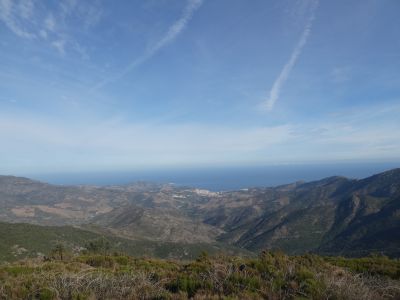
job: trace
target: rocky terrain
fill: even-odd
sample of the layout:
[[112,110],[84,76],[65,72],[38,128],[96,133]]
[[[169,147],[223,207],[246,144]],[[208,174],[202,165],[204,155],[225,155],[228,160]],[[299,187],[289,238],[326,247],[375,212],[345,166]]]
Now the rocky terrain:
[[143,240],[162,243],[167,242],[188,244],[201,243],[211,244],[218,243],[234,246],[256,252],[265,249],[281,249],[294,254],[312,251],[317,253],[357,256],[364,255],[370,252],[381,252],[394,256],[400,256],[400,169],[395,169],[360,180],[350,179],[342,177],[332,177],[309,183],[300,182],[276,187],[251,188],[237,191],[213,192],[168,184],[164,185],[141,183],[119,186],[62,186],[52,185],[24,178],[5,176],[0,176],[0,221],[53,226],[70,225],[92,231],[101,232],[131,240]]

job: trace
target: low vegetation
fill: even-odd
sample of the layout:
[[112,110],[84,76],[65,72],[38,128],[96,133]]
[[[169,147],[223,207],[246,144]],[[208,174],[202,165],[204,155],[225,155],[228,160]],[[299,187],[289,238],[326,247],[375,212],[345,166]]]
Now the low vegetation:
[[258,257],[248,258],[218,254],[211,256],[204,252],[193,261],[179,261],[132,257],[116,253],[111,254],[108,245],[102,241],[92,242],[90,249],[76,256],[65,253],[62,245],[58,245],[50,255],[44,259],[29,259],[0,266],[0,299],[186,299],[345,299],[400,299],[400,261],[379,256],[355,259],[324,257],[314,255],[290,256],[277,252],[264,251]]
[[221,251],[240,255],[247,254],[251,255],[251,252],[228,245],[220,243],[206,244],[208,243],[195,243],[191,244],[167,242],[161,242],[145,240],[132,240],[123,238],[113,235],[105,235],[96,228],[90,228],[90,231],[69,226],[42,226],[20,223],[15,224],[0,222],[0,263],[5,262],[15,261],[27,258],[34,258],[47,255],[58,245],[62,244],[67,252],[72,254],[76,254],[80,252],[82,248],[86,248],[90,249],[97,245],[88,245],[87,241],[97,241],[101,240],[106,236],[106,242],[110,244],[110,252],[122,252],[134,256],[141,256],[145,255],[158,258],[177,259],[195,259],[203,250],[213,254]]

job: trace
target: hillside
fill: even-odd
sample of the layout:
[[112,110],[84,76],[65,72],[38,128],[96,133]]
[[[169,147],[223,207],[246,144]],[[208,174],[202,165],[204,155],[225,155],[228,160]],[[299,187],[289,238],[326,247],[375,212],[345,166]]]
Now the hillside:
[[222,228],[226,233],[219,236],[219,240],[257,251],[267,248],[282,249],[291,253],[302,253],[308,251],[345,255],[364,255],[372,251],[381,252],[396,256],[400,255],[400,218],[398,209],[400,204],[400,169],[396,169],[361,180],[352,180],[341,177],[333,177],[314,182],[289,185],[273,188],[253,189],[225,194],[208,202],[199,208],[199,213],[203,214],[205,222]]
[[299,182],[282,186],[263,188],[251,188],[238,191],[213,192],[168,184],[164,185],[145,183],[139,183],[121,186],[58,186],[16,177],[0,176],[0,221],[9,222],[18,222],[54,226],[73,225],[119,237],[140,242],[193,245],[202,244],[234,246],[256,252],[266,249],[281,249],[289,253],[298,254],[309,252],[356,256],[362,256],[372,252],[378,252],[393,256],[400,256],[400,169],[395,169],[363,179],[358,180],[335,176],[312,182]]
[[30,260],[0,266],[0,299],[182,299],[362,299],[367,300],[400,299],[400,262],[383,257],[370,257],[358,259],[326,258],[313,255],[297,256],[288,256],[278,252],[264,252],[257,258],[247,258],[223,255],[215,256],[201,255],[195,260],[185,262],[151,259],[140,259],[123,255],[81,255],[61,260],[56,258],[50,261]]
[[48,256],[57,244],[62,244],[71,255],[79,253],[86,247],[89,242],[105,238],[110,244],[110,251],[120,253],[125,253],[129,255],[176,259],[192,259],[197,256],[203,251],[214,253],[222,252],[234,254],[251,255],[248,251],[219,243],[198,243],[188,244],[168,242],[161,243],[156,241],[126,239],[100,231],[98,228],[94,228],[90,231],[68,226],[42,226],[27,224],[13,224],[0,222],[0,262],[11,261],[27,258],[32,258]]

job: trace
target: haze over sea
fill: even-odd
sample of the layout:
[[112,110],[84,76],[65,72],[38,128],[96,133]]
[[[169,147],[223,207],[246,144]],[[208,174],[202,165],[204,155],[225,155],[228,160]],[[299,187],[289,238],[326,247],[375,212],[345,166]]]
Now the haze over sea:
[[27,174],[26,176],[53,184],[70,185],[118,185],[141,181],[159,183],[173,183],[177,185],[208,189],[213,191],[234,190],[252,187],[273,186],[289,183],[302,180],[307,181],[317,180],[331,176],[343,176],[351,178],[364,178],[380,172],[394,168],[400,167],[400,162],[377,162],[373,163],[348,163],[302,164],[273,165],[263,166],[219,167],[190,168],[182,169],[157,169],[134,171],[94,172],[39,174]]

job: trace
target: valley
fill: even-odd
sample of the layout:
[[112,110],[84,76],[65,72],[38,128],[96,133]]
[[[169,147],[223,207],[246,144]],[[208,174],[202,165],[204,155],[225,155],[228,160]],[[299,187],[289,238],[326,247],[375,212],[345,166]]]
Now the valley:
[[[87,239],[105,235],[111,239],[118,239],[124,246],[119,250],[136,249],[128,252],[133,255],[146,253],[144,245],[153,245],[148,253],[153,256],[157,251],[155,245],[171,245],[175,248],[196,249],[195,245],[205,246],[197,251],[215,249],[230,249],[234,252],[257,253],[265,249],[282,250],[290,254],[301,254],[310,252],[328,255],[363,256],[373,252],[396,257],[400,256],[400,169],[394,169],[360,180],[337,177],[331,177],[312,182],[300,182],[274,187],[257,187],[234,191],[213,192],[168,184],[157,184],[141,182],[118,186],[71,186],[53,185],[24,178],[0,175],[0,228],[10,223],[23,223],[40,228],[69,228],[71,235],[87,235]],[[166,250],[162,257],[186,257],[192,257],[192,250],[177,252]],[[9,249],[3,249],[9,257],[13,247],[20,242],[8,244]],[[69,240],[68,245],[83,247],[85,243]],[[2,240],[13,231],[11,227],[2,233]],[[58,239],[51,239],[51,244],[63,239],[60,234]],[[30,254],[40,249],[26,249]],[[44,235],[43,240],[50,240]]]

